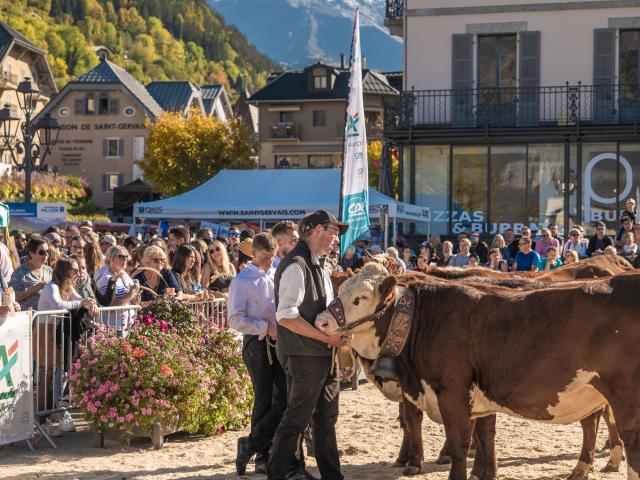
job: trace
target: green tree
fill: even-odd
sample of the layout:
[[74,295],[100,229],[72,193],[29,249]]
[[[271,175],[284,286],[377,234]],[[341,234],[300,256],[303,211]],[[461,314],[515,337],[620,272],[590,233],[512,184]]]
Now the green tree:
[[139,164],[146,179],[152,182],[155,188],[170,196],[176,195],[192,189],[203,183],[223,169],[251,169],[257,166],[253,157],[257,149],[257,145],[243,125],[235,121],[225,123],[211,117],[205,117],[199,110],[193,109],[185,119],[180,113],[163,113],[153,124],[149,124],[149,135],[145,157]]

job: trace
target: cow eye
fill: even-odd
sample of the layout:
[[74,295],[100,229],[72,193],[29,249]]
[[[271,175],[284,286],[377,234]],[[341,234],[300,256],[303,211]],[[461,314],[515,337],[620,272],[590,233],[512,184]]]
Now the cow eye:
[[356,297],[353,302],[353,304],[357,306],[358,304],[359,306],[359,301],[360,301],[359,297]]

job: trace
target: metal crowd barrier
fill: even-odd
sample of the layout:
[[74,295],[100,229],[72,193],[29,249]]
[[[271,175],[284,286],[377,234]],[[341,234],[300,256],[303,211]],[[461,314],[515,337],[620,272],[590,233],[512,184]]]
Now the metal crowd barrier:
[[214,326],[220,329],[225,329],[227,326],[227,313],[228,307],[227,300],[223,298],[214,298],[188,302],[189,306],[195,314],[201,326],[207,327]]

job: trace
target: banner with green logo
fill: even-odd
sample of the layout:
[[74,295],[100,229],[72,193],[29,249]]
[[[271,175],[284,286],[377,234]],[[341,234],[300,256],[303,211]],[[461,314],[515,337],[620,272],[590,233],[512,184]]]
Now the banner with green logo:
[[349,224],[349,229],[341,236],[341,257],[352,243],[369,229],[368,168],[367,145],[363,96],[362,73],[362,62],[360,42],[359,13],[357,8],[355,16],[351,50],[349,89],[345,130],[343,168],[342,166],[341,217],[342,221]]
[[10,314],[4,318],[0,317],[0,446],[28,439],[33,435],[34,422],[31,360],[31,321],[29,312],[19,312]]

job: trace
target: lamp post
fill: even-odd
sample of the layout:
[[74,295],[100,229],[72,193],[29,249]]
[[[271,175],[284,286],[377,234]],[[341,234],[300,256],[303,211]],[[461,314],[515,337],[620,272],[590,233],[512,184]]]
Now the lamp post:
[[[47,155],[51,153],[51,148],[57,144],[60,129],[57,120],[48,114],[44,115],[39,121],[34,123],[32,117],[35,110],[40,93],[38,86],[31,78],[27,77],[16,88],[19,105],[25,117],[24,121],[20,124],[21,118],[7,104],[0,111],[0,133],[2,141],[11,154],[13,162],[18,165],[18,159],[16,154],[24,153],[23,168],[25,172],[25,202],[31,202],[32,198],[31,191],[31,176],[36,167],[36,162],[39,158],[42,165]],[[22,133],[22,139],[17,139],[17,134],[19,127]]]

